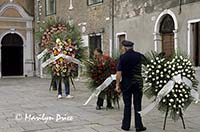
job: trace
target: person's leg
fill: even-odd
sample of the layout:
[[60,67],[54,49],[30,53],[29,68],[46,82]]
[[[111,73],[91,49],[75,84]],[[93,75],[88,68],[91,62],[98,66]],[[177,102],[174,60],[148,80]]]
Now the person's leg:
[[61,79],[57,79],[56,81],[57,81],[58,95],[62,95],[62,84],[60,83],[62,83]]
[[104,94],[105,93],[101,92],[98,97],[97,101],[97,105],[96,109],[99,110],[100,110],[103,105],[104,101]]
[[131,108],[132,98],[132,94],[129,90],[124,92],[123,93],[124,108],[124,114],[122,122],[122,127],[120,127],[124,130],[129,130],[130,129],[131,121]]
[[66,96],[70,95],[70,91],[69,78],[65,78],[64,80],[65,88],[65,92]]
[[113,109],[112,104],[111,91],[109,91],[108,90],[106,99],[107,101],[107,106],[105,106],[109,109]]
[[134,84],[133,92],[134,94],[134,103],[133,101],[134,105],[135,121],[135,127],[136,129],[140,129],[144,127],[143,125],[141,115],[137,112],[141,111],[142,96],[143,96],[142,90],[140,89],[138,84]]

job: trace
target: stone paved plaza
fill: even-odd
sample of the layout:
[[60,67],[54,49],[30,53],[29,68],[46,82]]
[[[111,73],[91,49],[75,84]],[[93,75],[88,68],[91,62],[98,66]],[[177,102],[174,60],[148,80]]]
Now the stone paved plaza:
[[[71,90],[73,96],[75,97],[72,99],[68,99],[64,98],[59,100],[56,99],[56,92],[47,90],[49,89],[50,79],[30,78],[10,78],[4,79],[0,79],[0,132],[119,132],[123,131],[120,129],[122,116],[123,106],[122,100],[120,104],[121,109],[107,110],[105,109],[98,111],[95,108],[95,104],[96,98],[91,101],[88,106],[83,106],[83,104],[87,99],[91,93],[88,89],[86,83],[85,85],[86,79],[80,79],[79,81],[75,81],[76,90]],[[166,131],[162,130],[163,125],[164,115],[163,115],[155,109],[150,113],[143,118],[144,123],[147,128],[147,132],[200,132],[200,104],[193,104],[184,112],[184,117],[186,125],[186,130],[183,129],[181,120],[175,122],[168,118],[167,122]],[[150,102],[144,97],[143,103],[143,107],[147,106]],[[135,131],[133,124],[130,131]],[[134,121],[131,123],[134,124]]]

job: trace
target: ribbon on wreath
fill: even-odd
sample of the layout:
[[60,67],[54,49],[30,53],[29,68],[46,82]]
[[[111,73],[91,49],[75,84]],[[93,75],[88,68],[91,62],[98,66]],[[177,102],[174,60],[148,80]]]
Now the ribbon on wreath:
[[112,82],[112,81],[116,80],[116,76],[117,75],[113,74],[105,80],[102,84],[98,86],[88,99],[83,105],[87,105],[90,101],[92,98],[96,96],[97,97],[100,93],[102,91],[109,86]]
[[173,76],[172,80],[168,81],[168,83],[164,85],[164,86],[159,92],[157,96],[155,101],[149,105],[141,111],[139,112],[141,116],[143,116],[149,112],[157,106],[163,97],[165,97],[168,93],[172,92],[171,91],[174,87],[175,83],[182,83],[182,82],[186,84],[189,88],[190,86],[191,91],[190,92],[191,95],[197,103],[199,100],[199,95],[197,91],[192,88],[192,84],[191,80],[187,79],[189,78],[183,77],[182,79],[181,74],[177,74],[179,75]]
[[42,68],[46,67],[46,66],[60,58],[61,58],[61,57],[66,59],[70,62],[72,62],[79,65],[82,65],[80,61],[77,59],[73,57],[66,55],[62,54],[58,54],[60,55],[54,56],[52,57],[47,60],[43,63],[41,64]]
[[43,50],[40,54],[37,55],[37,59],[41,59],[47,52],[48,54],[48,49]]

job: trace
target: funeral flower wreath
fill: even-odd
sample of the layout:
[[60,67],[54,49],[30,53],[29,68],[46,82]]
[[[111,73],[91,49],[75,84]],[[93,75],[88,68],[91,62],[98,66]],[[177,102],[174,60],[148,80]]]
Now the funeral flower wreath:
[[178,120],[182,113],[191,103],[194,99],[198,101],[199,97],[197,90],[198,81],[195,77],[195,71],[190,60],[181,53],[177,53],[175,56],[170,59],[167,59],[155,52],[152,52],[145,56],[147,56],[148,63],[147,65],[143,67],[143,75],[145,78],[145,87],[144,91],[146,95],[150,98],[155,97],[154,102],[150,105],[145,108],[141,113],[141,114],[145,114],[158,105],[158,109],[163,112],[169,111],[171,116],[173,120]]

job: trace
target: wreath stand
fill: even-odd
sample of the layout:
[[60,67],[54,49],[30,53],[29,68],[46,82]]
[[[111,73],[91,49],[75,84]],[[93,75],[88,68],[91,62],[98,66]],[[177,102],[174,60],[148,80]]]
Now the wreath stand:
[[[167,106],[167,108],[164,121],[163,130],[165,130],[167,117],[168,115],[169,110],[169,106]],[[180,115],[179,115],[181,118],[184,130],[185,129],[186,129],[184,120],[182,111],[183,110],[179,109]]]

